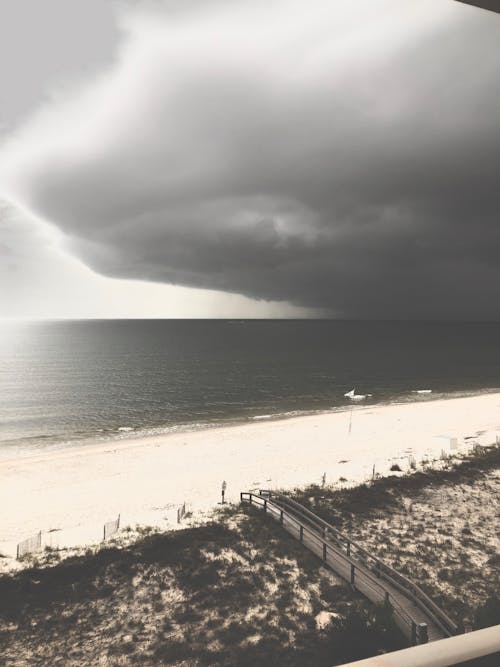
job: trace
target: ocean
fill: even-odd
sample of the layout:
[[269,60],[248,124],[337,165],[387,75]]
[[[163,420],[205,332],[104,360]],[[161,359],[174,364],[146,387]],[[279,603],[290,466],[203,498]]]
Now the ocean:
[[[142,436],[347,408],[352,403],[343,395],[351,389],[368,396],[361,404],[427,400],[497,390],[500,386],[500,323],[353,322],[324,320],[161,320],[69,321],[0,324],[0,459],[38,454],[48,450]],[[419,395],[418,390],[433,390]]]

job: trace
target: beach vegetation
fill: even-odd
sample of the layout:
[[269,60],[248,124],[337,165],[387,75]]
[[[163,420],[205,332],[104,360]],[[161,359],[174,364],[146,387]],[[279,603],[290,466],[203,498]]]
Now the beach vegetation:
[[[157,666],[175,664],[224,666],[265,664],[325,667],[405,646],[405,641],[393,624],[391,610],[370,604],[323,566],[322,562],[257,509],[226,504],[217,510],[211,522],[165,533],[149,527],[116,536],[116,540],[59,561],[61,553],[51,549],[29,557],[22,571],[0,577],[0,651],[4,666],[61,664],[71,667],[100,664]],[[411,578],[458,622],[482,627],[500,622],[498,606],[499,552],[491,530],[492,498],[498,496],[500,447],[450,461],[447,470],[427,469],[383,478],[351,488],[316,485],[294,491],[294,497],[358,542]],[[318,617],[330,619],[319,625]]]
[[[329,666],[407,645],[386,611],[377,609],[324,567],[319,559],[279,528],[273,520],[252,509],[228,505],[221,509],[210,523],[170,532],[147,531],[130,544],[106,544],[100,549],[47,566],[39,564],[0,578],[0,648],[6,667],[25,663],[32,665],[63,664],[68,667],[101,664],[160,666],[173,664],[226,666],[259,664]],[[336,621],[319,630],[314,618],[325,611]]]
[[499,491],[500,447],[483,448],[465,456],[456,456],[445,469],[428,467],[403,475],[376,479],[371,483],[347,489],[332,485],[322,489],[319,495],[312,486],[295,490],[292,496],[323,518],[420,585],[459,625],[474,617],[476,608],[491,596],[497,596],[500,584],[498,577],[500,557],[495,532],[491,530],[495,504]]

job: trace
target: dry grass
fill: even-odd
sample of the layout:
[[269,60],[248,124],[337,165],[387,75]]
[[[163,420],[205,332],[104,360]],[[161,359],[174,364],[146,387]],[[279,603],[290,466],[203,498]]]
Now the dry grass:
[[[30,569],[0,579],[0,651],[2,667],[50,665],[78,666],[161,665],[256,665],[270,662],[276,665],[331,665],[403,645],[386,615],[364,601],[321,566],[320,562],[266,517],[230,507],[214,523],[172,533],[147,535],[133,544],[119,548],[104,549],[93,555],[70,558],[54,566]],[[325,629],[317,628],[316,617],[333,619]]]
[[[403,643],[384,610],[377,610],[321,566],[320,562],[267,517],[242,508],[226,507],[211,523],[171,533],[158,533],[146,528],[141,535],[124,534],[121,544],[60,561],[57,551],[44,554],[45,565],[36,564],[13,575],[0,577],[0,667],[33,667],[51,665],[68,667],[141,665],[149,667],[167,665],[228,667],[264,664],[319,667],[341,663],[399,647]],[[471,457],[440,471],[427,469],[408,476],[391,477],[351,489],[311,487],[295,494],[305,503],[415,580],[458,620],[472,621],[476,606],[498,593],[498,500],[500,489],[500,449],[481,456]]]
[[498,598],[500,591],[500,447],[450,464],[444,469],[420,471],[408,476],[379,479],[372,484],[341,491],[331,489],[326,491],[311,487],[297,494],[298,498],[350,535],[354,539],[416,582],[438,602],[458,623],[473,624],[476,609],[488,598]]

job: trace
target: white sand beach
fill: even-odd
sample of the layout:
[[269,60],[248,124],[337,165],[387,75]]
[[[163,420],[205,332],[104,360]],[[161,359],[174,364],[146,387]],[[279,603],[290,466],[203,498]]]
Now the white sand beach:
[[0,552],[9,558],[2,559],[4,568],[15,553],[16,543],[39,531],[43,532],[45,544],[65,546],[96,543],[101,539],[103,524],[121,514],[121,526],[138,524],[171,527],[176,524],[176,508],[185,501],[194,512],[208,510],[219,502],[222,480],[227,482],[226,500],[237,502],[241,490],[264,488],[290,488],[320,482],[325,472],[327,485],[346,478],[350,484],[371,478],[374,465],[377,474],[385,475],[396,461],[404,471],[408,469],[410,455],[419,463],[422,459],[439,457],[443,449],[450,452],[450,439],[457,438],[458,451],[469,451],[475,441],[488,445],[500,434],[500,392],[467,397],[382,406],[356,406],[351,410],[272,421],[260,420],[253,423],[186,433],[181,433],[74,448],[35,457],[0,462]]

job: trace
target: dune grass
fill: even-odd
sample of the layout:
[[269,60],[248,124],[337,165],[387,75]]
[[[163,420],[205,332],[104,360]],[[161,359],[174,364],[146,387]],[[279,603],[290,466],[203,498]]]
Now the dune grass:
[[391,476],[349,489],[323,488],[314,485],[294,492],[294,498],[305,505],[416,582],[459,624],[477,626],[477,610],[490,598],[500,598],[499,537],[500,527],[500,447],[493,447],[448,463],[445,469],[426,468],[403,476]]
[[[250,508],[226,507],[213,523],[174,532],[148,534],[130,546],[105,548],[94,554],[71,558],[49,567],[32,568],[0,579],[0,652],[3,666],[72,665],[206,665],[223,666],[268,664],[322,667],[400,647],[405,644],[386,611],[370,605],[323,567],[320,561],[278,527],[272,520]],[[321,611],[329,623],[321,630],[316,621]]]

